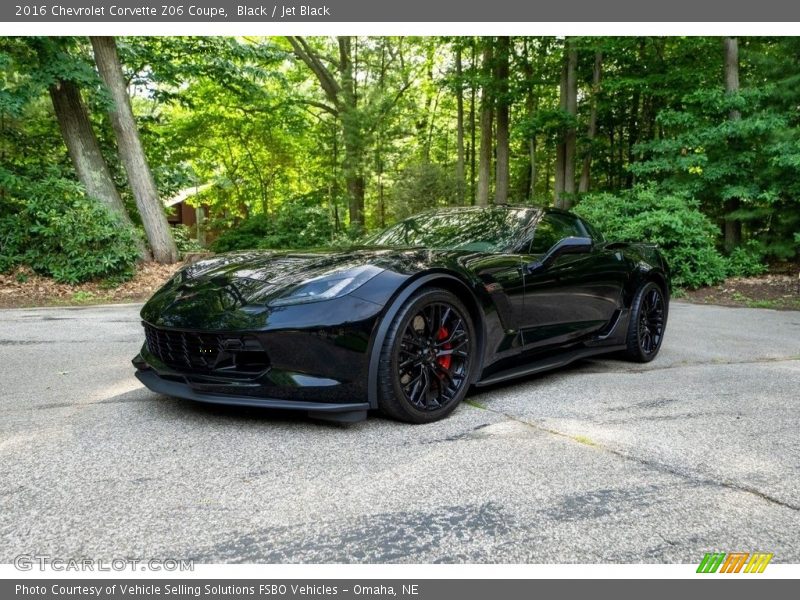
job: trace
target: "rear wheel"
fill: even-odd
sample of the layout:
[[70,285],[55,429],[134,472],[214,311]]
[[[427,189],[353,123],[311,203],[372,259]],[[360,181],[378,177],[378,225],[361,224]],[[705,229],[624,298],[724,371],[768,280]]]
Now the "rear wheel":
[[663,339],[666,324],[667,306],[663,292],[659,285],[653,282],[649,282],[642,286],[637,292],[632,303],[630,319],[628,330],[626,356],[630,360],[638,362],[648,362],[654,359],[660,349]]
[[423,288],[406,301],[393,320],[381,352],[379,370],[379,405],[383,412],[396,419],[413,423],[429,423],[443,418],[451,413],[466,395],[474,363],[476,345],[474,327],[465,306],[451,292],[438,288]]

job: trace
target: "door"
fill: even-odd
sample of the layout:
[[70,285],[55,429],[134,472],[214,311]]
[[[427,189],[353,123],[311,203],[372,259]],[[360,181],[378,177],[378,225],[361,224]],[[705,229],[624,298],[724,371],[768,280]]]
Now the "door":
[[560,240],[567,237],[593,237],[592,251],[586,253],[561,255],[548,265],[524,276],[524,296],[521,323],[524,346],[532,347],[569,342],[599,332],[614,319],[621,305],[622,291],[628,271],[622,254],[605,250],[605,244],[592,229],[586,227],[580,219],[567,213],[549,212],[544,214],[537,225],[527,255],[522,257],[526,264],[539,260]]
[[519,329],[520,316],[523,309],[524,293],[523,259],[520,255],[509,254],[507,255],[498,255],[484,256],[474,260],[470,266],[470,270],[475,271],[482,282],[484,288],[491,296],[505,334],[509,335],[516,334]]

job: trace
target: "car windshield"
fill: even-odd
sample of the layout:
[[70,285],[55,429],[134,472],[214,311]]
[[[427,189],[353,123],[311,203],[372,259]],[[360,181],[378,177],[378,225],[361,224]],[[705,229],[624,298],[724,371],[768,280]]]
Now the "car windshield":
[[507,209],[459,210],[423,213],[404,220],[373,236],[364,242],[369,245],[395,247],[421,246],[436,249],[461,250],[481,252],[499,252],[509,249],[518,241],[521,231],[531,220],[535,213],[534,209]]

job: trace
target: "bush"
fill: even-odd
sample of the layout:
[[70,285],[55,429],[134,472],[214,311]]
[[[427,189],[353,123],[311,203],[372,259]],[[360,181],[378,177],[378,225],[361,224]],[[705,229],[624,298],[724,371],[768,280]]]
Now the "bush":
[[220,234],[218,238],[212,242],[212,249],[217,252],[225,252],[235,250],[241,250],[265,247],[261,244],[272,234],[274,226],[270,219],[265,215],[256,215],[243,220],[240,224],[236,225]]
[[392,217],[399,220],[433,207],[446,206],[453,204],[457,198],[457,183],[453,172],[439,165],[427,162],[409,164],[400,174],[396,182],[389,191],[390,202],[389,206]]
[[192,229],[186,225],[180,224],[171,228],[171,232],[177,248],[177,249],[182,256],[188,252],[198,252],[203,250],[203,248],[197,240],[192,237]]
[[7,199],[0,207],[0,272],[21,264],[27,265],[38,273],[53,277],[57,282],[78,283],[93,279],[110,277],[129,278],[133,273],[133,267],[138,257],[135,232],[120,225],[118,220],[103,204],[86,197],[78,183],[56,177],[47,177],[38,182],[27,182],[26,189],[27,196],[24,202]]
[[760,275],[766,271],[766,267],[764,263],[764,255],[761,246],[757,243],[751,240],[745,244],[734,249],[729,256],[726,257],[726,272],[728,276],[737,277],[748,277]]
[[589,195],[582,199],[575,211],[603,231],[608,239],[614,241],[644,241],[657,244],[665,256],[671,269],[673,286],[691,288],[720,283],[727,274],[726,260],[720,255],[715,246],[718,230],[710,220],[700,212],[696,201],[674,193],[662,194],[655,185],[636,187],[616,195],[605,193]]
[[238,225],[222,233],[212,244],[213,250],[220,252],[249,249],[300,249],[330,245],[334,231],[328,211],[313,195],[283,202],[271,215],[256,215],[249,217]]

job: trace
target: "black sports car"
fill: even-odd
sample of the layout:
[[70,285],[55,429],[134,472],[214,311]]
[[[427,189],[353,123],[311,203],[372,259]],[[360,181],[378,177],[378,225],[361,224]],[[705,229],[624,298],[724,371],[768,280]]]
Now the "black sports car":
[[304,410],[315,417],[347,422],[362,420],[372,408],[398,419],[421,424],[443,418],[455,409],[471,385],[483,386],[561,366],[580,358],[616,351],[635,361],[651,361],[659,352],[666,325],[670,290],[667,264],[653,245],[608,242],[593,226],[569,212],[525,207],[471,207],[428,211],[400,222],[349,251],[301,252],[257,251],[223,254],[184,268],[154,294],[141,311],[147,341],[134,361],[137,377],[150,389],[167,395],[207,402]]

